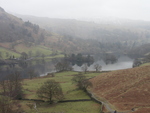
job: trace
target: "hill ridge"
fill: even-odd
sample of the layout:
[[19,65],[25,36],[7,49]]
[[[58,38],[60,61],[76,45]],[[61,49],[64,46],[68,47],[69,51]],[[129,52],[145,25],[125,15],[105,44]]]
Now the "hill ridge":
[[[141,107],[150,106],[150,102],[149,104],[150,99],[149,94],[150,96],[150,66],[144,66],[142,67],[138,67],[130,69],[121,70],[115,71],[108,73],[102,74],[92,79],[91,80],[93,84],[93,91],[96,95],[96,96],[104,98],[117,108],[117,109],[123,111],[121,110],[127,111],[125,110],[130,110],[133,108],[138,108],[139,111]],[[150,109],[147,112],[147,110],[143,113],[149,113]],[[138,113],[138,110],[137,112],[134,113]]]
[[0,11],[5,12],[5,10],[1,7],[0,6]]

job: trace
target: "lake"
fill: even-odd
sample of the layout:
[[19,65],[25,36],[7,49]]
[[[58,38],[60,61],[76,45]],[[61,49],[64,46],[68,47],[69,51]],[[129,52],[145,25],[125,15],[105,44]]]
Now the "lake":
[[[106,63],[102,60],[95,61],[92,65],[88,66],[88,71],[95,71],[94,66],[96,64],[98,64],[102,66],[102,71],[106,71],[117,70],[123,69],[132,68],[133,63],[133,59],[132,59],[127,56],[121,56],[119,57],[117,62],[112,64],[107,64],[106,66]],[[75,64],[73,67],[74,71],[84,71],[80,68],[83,66],[79,66]]]
[[[33,72],[38,76],[42,76],[47,75],[47,73],[57,72],[55,71],[55,67],[56,63],[60,60],[58,59],[56,59],[52,61],[40,61],[32,62],[30,61],[26,63],[26,65],[19,64],[12,66],[8,65],[2,66],[0,68],[0,74],[1,78],[5,78],[6,75],[10,74],[15,70],[19,70],[21,72],[21,76],[24,78],[28,78],[29,77],[29,73],[32,71]],[[112,64],[107,64],[107,66],[103,60],[97,60],[92,64],[88,67],[88,71],[95,71],[94,66],[96,64],[98,64],[102,66],[102,71],[118,70],[123,69],[132,68],[133,60],[134,59],[132,59],[127,56],[123,56],[119,57],[117,62]],[[75,71],[84,71],[80,68],[83,66],[79,66],[75,64],[76,65],[73,65],[74,72]]]

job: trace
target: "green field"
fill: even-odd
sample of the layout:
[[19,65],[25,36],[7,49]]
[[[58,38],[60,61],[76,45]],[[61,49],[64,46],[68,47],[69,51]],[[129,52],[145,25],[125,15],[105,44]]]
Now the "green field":
[[[29,79],[23,81],[25,93],[25,98],[32,99],[38,99],[37,95],[36,97],[36,92],[37,90],[46,80],[51,79],[55,79],[55,81],[59,82],[62,88],[64,95],[64,100],[68,100],[85,99],[90,99],[88,95],[87,97],[87,94],[81,90],[76,90],[76,87],[74,83],[73,85],[71,80],[74,75],[78,74],[78,72],[60,72],[62,73],[57,73],[56,72],[55,77],[45,76],[46,77],[41,77],[30,80],[27,80]],[[77,102],[59,103],[51,105],[47,103],[41,103],[41,105],[37,107],[39,111],[39,112],[43,113],[42,112],[52,113],[50,112],[63,113],[99,113],[100,109],[100,105],[92,101],[87,101],[89,102]],[[34,113],[35,109],[28,109],[30,108],[25,105],[28,103],[34,104],[33,103],[35,102],[31,101],[29,102],[27,101],[21,101],[22,104],[26,112],[27,111],[30,113],[32,110]],[[101,73],[89,73],[84,75],[87,76],[89,78],[99,75]]]
[[[56,72],[55,77],[50,77],[46,76],[41,78],[36,78],[32,80],[24,80],[24,88],[26,92],[27,96],[25,97],[31,99],[35,99],[37,98],[35,93],[32,92],[36,92],[37,88],[41,86],[43,82],[44,83],[46,80],[51,79],[55,79],[55,81],[60,83],[62,87],[63,91],[65,95],[65,99],[89,99],[89,97],[82,91],[81,90],[73,91],[72,90],[76,89],[75,83],[74,85],[71,80],[73,76],[71,76],[79,73],[77,72],[63,72],[61,73],[57,73]],[[88,78],[91,77],[98,75],[100,73],[89,73],[91,74],[86,74],[86,75]]]
[[27,47],[23,45],[16,45],[14,48],[14,50],[4,49],[6,48],[0,47],[0,58],[3,59],[7,59],[14,56],[15,58],[19,58],[20,57],[22,52],[26,52],[24,53],[28,54],[29,57],[34,57],[36,56],[35,60],[36,58],[36,60],[41,59],[48,59],[57,58],[64,57],[63,53],[62,55],[60,51],[52,51],[51,48],[48,48],[44,46],[39,45],[35,46]]
[[10,57],[11,56],[19,57],[20,55],[20,54],[6,49],[1,47],[0,46],[1,58],[5,59]]
[[[100,111],[100,105],[92,101],[87,101],[89,102],[73,102],[63,103],[59,103],[51,105],[50,105],[46,103],[40,103],[42,104],[38,106],[37,104],[37,107],[38,113],[99,113]],[[27,107],[24,108],[27,110],[24,110],[28,113],[37,113],[35,109],[30,109]],[[25,101],[24,100],[23,105],[25,105],[28,103]]]

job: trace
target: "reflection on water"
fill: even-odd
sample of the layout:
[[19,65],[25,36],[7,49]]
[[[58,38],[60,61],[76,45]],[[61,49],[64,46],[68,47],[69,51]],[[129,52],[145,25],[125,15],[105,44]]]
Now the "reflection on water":
[[[5,65],[0,67],[0,74],[1,78],[6,76],[7,75],[12,73],[12,71],[16,70],[20,71],[23,78],[29,78],[29,76],[30,72],[34,72],[37,76],[43,76],[47,74],[48,73],[57,72],[55,71],[55,67],[56,63],[60,60],[58,59],[57,58],[55,62],[55,60],[51,61],[38,61],[34,63],[35,62],[31,62],[31,61],[24,64],[18,64],[13,66]],[[98,64],[102,66],[102,69],[103,71],[114,70],[124,69],[131,68],[133,63],[133,59],[130,58],[126,56],[123,56],[117,59],[119,60],[115,63],[113,64],[109,64],[105,65],[107,64],[102,60],[97,61],[92,64],[88,65],[88,70],[91,71],[95,71],[94,66],[96,64]],[[73,67],[74,71],[84,71],[81,69],[82,65],[80,66],[79,66],[75,64]]]
[[[105,65],[107,64],[102,60],[97,61],[93,63],[93,64],[88,67],[88,70],[91,71],[95,71],[94,66],[96,64],[98,64],[102,66],[102,70],[105,71],[114,70],[118,70],[123,69],[132,68],[133,61],[134,60],[126,56],[122,56],[120,57],[119,57],[117,62],[113,64],[109,64]],[[81,66],[75,65],[73,67],[74,71],[82,71]]]
[[44,75],[49,72],[53,72],[54,71],[54,67],[55,63],[56,62],[50,61],[37,60],[35,61],[21,62],[17,64],[12,65],[14,66],[10,65],[0,65],[0,79],[5,79],[6,76],[11,74],[16,71],[18,71],[20,74],[22,78],[30,78],[30,75],[33,74],[36,76],[41,76],[43,73]]

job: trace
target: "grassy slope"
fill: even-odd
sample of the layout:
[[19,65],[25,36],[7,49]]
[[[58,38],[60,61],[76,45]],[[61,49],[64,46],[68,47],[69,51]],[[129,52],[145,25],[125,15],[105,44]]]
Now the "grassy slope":
[[92,81],[94,86],[93,88],[93,92],[100,98],[104,101],[105,101],[105,99],[111,103],[114,107],[114,109],[121,111],[132,110],[130,109],[135,108],[137,111],[134,113],[139,113],[140,110],[143,109],[145,110],[144,113],[150,113],[150,66],[144,66],[142,67],[138,67],[136,68],[123,70],[115,71],[109,73],[103,74],[92,79],[91,81]]
[[[45,81],[49,79],[54,79],[61,84],[65,98],[66,100],[73,99],[89,99],[89,98],[83,91],[79,90],[71,91],[77,88],[76,87],[74,83],[73,85],[71,80],[73,76],[74,75],[79,73],[77,72],[63,72],[61,73],[57,73],[56,72],[55,77],[44,76],[46,77],[36,78],[31,80],[25,79],[23,83],[24,83],[24,87],[26,95],[25,98],[36,99],[38,99],[36,95],[36,91],[40,86]],[[98,113],[100,110],[100,105],[92,101],[88,101],[90,102],[82,102],[60,103],[52,106],[44,103],[40,106],[38,108],[40,112],[56,112],[73,113],[92,113]],[[20,103],[24,104],[23,105],[24,109],[26,109],[26,111],[31,111],[25,104],[30,102],[24,101]],[[85,75],[88,77],[91,77],[99,75],[99,73],[90,73]],[[32,101],[31,103],[33,103]]]
[[9,57],[6,57],[6,53],[10,54],[8,55],[11,56],[19,57],[21,55],[19,54],[4,48],[0,47],[0,51],[2,55],[3,60],[4,59],[9,58]]
[[[40,57],[43,53],[45,55],[45,59],[55,58],[59,57],[63,57],[64,55],[61,54],[59,50],[57,54],[59,55],[52,56],[48,56],[52,54],[52,52],[51,48],[48,48],[44,46],[40,45],[35,46],[27,47],[23,44],[19,44],[14,47],[14,50],[12,50],[8,49],[10,44],[8,43],[4,44],[0,44],[2,47],[0,47],[0,51],[2,55],[2,58],[5,59],[10,57],[10,56],[14,56],[18,58],[18,56],[19,58],[22,52],[26,52],[28,55],[29,51],[32,51],[32,56],[36,56],[37,52],[40,53]],[[9,54],[9,57],[6,57],[6,53],[7,53]],[[39,57],[38,59],[40,59]]]

